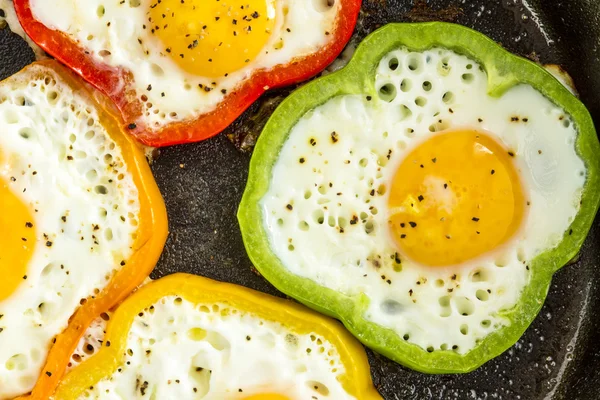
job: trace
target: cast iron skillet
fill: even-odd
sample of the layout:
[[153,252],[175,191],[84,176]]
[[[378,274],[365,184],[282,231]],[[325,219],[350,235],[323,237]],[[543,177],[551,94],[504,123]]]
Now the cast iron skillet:
[[[600,316],[600,217],[595,224],[577,262],[561,270],[555,277],[544,308],[522,339],[508,351],[470,374],[433,376],[413,372],[369,351],[374,382],[385,399],[600,399],[600,324],[595,323]],[[247,150],[267,113],[288,92],[284,90],[266,96],[235,122],[227,133],[202,143],[163,149],[153,165],[153,170],[166,201],[170,219],[170,236],[164,253],[154,273],[154,279],[179,270],[243,285],[272,294],[282,296],[253,269],[244,249],[235,215],[245,185],[250,154],[239,151],[228,139]],[[490,36],[512,52],[546,63],[559,64],[572,76],[584,102],[600,128],[600,2],[594,0],[420,0],[363,0],[363,11],[356,35],[357,40],[386,22],[445,20],[469,26]],[[5,78],[33,60],[33,54],[19,37],[5,29],[0,31],[0,78]]]

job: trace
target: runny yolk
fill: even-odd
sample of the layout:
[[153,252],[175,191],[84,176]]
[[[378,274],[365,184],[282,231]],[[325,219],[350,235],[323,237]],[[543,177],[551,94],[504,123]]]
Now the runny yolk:
[[159,39],[164,47],[163,52],[185,71],[195,75],[210,77],[222,77],[245,66],[256,58],[267,42],[275,25],[274,10],[271,0],[153,0],[148,11],[148,23],[145,28]]
[[0,302],[8,298],[14,293],[21,283],[25,282],[27,278],[27,268],[35,247],[36,238],[32,215],[30,209],[13,192],[6,181],[0,178],[0,294]]
[[290,398],[286,396],[280,394],[272,393],[268,393],[264,394],[256,394],[246,397],[243,398],[243,400],[290,400]]
[[513,236],[522,223],[526,203],[521,182],[513,160],[514,153],[505,148],[489,135],[477,131],[461,130],[437,135],[421,144],[409,154],[399,167],[393,180],[388,203],[391,214],[390,223],[391,232],[402,254],[413,261],[430,266],[444,266],[457,264],[482,255],[503,244]]

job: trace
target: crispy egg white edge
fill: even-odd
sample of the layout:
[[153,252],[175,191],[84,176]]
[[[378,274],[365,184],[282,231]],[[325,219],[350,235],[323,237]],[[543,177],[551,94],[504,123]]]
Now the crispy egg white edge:
[[32,211],[37,237],[34,252],[27,269],[27,278],[10,298],[0,302],[1,326],[0,341],[11,346],[0,346],[0,399],[6,399],[29,391],[37,380],[52,338],[66,327],[69,318],[83,299],[104,287],[121,261],[130,255],[139,207],[138,191],[123,162],[120,150],[99,123],[97,113],[87,101],[64,84],[52,70],[38,65],[0,84],[0,123],[3,129],[0,135],[0,148],[11,161],[0,170],[0,176],[23,202],[39,212]]
[[[222,303],[197,305],[170,295],[156,303],[153,310],[145,309],[135,318],[128,337],[126,355],[117,372],[99,382],[81,398],[123,399],[142,398],[141,385],[146,396],[154,395],[158,398],[192,398],[215,399],[240,398],[259,393],[280,393],[294,399],[321,398],[350,399],[337,378],[346,371],[338,352],[332,344],[318,334],[297,334],[278,322],[263,320],[249,312],[237,309],[232,305]],[[187,333],[198,328],[208,332],[203,340],[195,339]],[[322,392],[329,392],[328,396],[322,396]]]
[[[334,98],[305,115],[292,130],[273,169],[269,190],[261,201],[264,223],[269,232],[271,247],[284,266],[294,274],[312,279],[319,284],[350,296],[365,293],[371,301],[364,317],[368,320],[392,329],[401,337],[425,349],[453,349],[463,354],[474,348],[480,339],[510,322],[497,314],[515,305],[529,280],[528,263],[538,254],[557,245],[579,210],[579,202],[586,177],[585,165],[575,151],[576,129],[569,116],[530,86],[518,85],[499,98],[487,96],[487,75],[477,62],[447,50],[436,49],[416,54],[400,48],[388,54],[378,65],[375,88],[392,83],[397,91],[391,103],[375,97],[369,102],[365,96],[343,96]],[[522,227],[512,241],[483,257],[457,267],[429,268],[403,260],[401,272],[395,272],[393,256],[397,249],[388,230],[387,195],[371,196],[370,191],[383,185],[389,189],[398,165],[412,149],[432,134],[429,129],[435,131],[468,128],[486,131],[517,154],[514,160],[530,203]],[[348,224],[354,213],[364,219],[356,225]],[[332,130],[338,133],[339,141],[333,145],[330,138]],[[390,68],[390,60],[397,60],[399,65],[395,71]],[[422,85],[427,80],[433,88],[427,92]],[[314,147],[309,144],[309,137],[315,137],[318,144]],[[510,121],[515,114],[521,118],[520,124]],[[448,62],[449,69],[444,69],[442,61]],[[378,260],[380,268],[374,267],[373,260]],[[299,157],[305,157],[305,163],[299,164]],[[400,112],[404,106],[412,113]],[[285,207],[293,203],[293,212]],[[323,217],[323,226],[315,221]]]
[[[32,0],[32,12],[36,18],[49,28],[65,32],[93,54],[97,62],[123,68],[133,72],[135,89],[138,95],[147,97],[144,106],[145,119],[151,129],[160,127],[170,122],[179,121],[207,113],[215,109],[225,96],[221,91],[232,92],[257,69],[268,69],[290,62],[294,58],[309,54],[326,44],[333,37],[325,32],[332,32],[340,5],[340,1],[330,8],[318,7],[319,2],[308,0],[295,1],[285,0],[275,2],[276,26],[273,33],[261,54],[244,68],[217,79],[194,76],[183,71],[168,57],[160,54],[164,46],[141,28],[146,21],[146,9],[144,5],[132,7],[129,2],[121,2],[114,0],[89,0],[84,3],[67,0],[51,2],[43,0]],[[97,11],[102,5],[105,10],[104,16],[99,18]],[[214,88],[209,93],[200,88],[199,84]],[[284,44],[280,50],[274,49],[281,39]],[[107,56],[101,56],[103,50],[111,53]],[[142,39],[143,45],[138,44],[138,38]],[[289,10],[284,17],[284,7]]]

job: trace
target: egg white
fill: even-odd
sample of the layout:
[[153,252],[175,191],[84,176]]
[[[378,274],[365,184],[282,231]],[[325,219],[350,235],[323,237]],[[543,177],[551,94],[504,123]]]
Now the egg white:
[[0,83],[0,146],[7,162],[0,166],[0,177],[23,202],[31,207],[37,236],[33,255],[27,267],[27,277],[10,298],[0,302],[0,398],[5,399],[30,391],[37,380],[53,337],[66,327],[69,319],[82,300],[104,288],[121,261],[131,255],[139,209],[138,191],[123,161],[121,152],[100,123],[97,112],[87,100],[71,90],[52,69],[37,65]]
[[84,334],[79,341],[76,348],[71,357],[66,370],[68,372],[79,365],[88,358],[91,357],[99,351],[102,346],[106,332],[108,322],[112,316],[112,312],[106,312],[94,320],[86,330]]
[[[276,26],[263,51],[245,67],[219,79],[194,76],[184,71],[162,52],[164,46],[152,36],[143,27],[147,20],[147,5],[149,1],[89,0],[84,3],[73,0],[61,0],[50,2],[43,0],[31,0],[32,11],[37,20],[52,29],[64,32],[93,54],[98,63],[124,68],[133,73],[135,90],[139,98],[144,98],[144,120],[151,129],[158,129],[170,122],[184,120],[213,111],[225,96],[222,90],[230,93],[256,70],[267,69],[290,62],[295,58],[312,53],[328,43],[331,39],[336,17],[341,3],[337,2],[331,7],[324,7],[322,1],[306,0],[275,0]],[[199,84],[216,89],[209,92],[199,88]]]
[[[273,168],[269,191],[262,199],[263,217],[274,253],[288,270],[348,296],[366,295],[371,302],[363,318],[393,330],[407,341],[430,351],[452,349],[461,354],[467,353],[483,338],[511,322],[498,313],[514,306],[530,278],[529,263],[536,255],[557,245],[579,210],[581,192],[586,179],[586,167],[575,151],[576,127],[566,113],[530,86],[518,84],[498,99],[487,95],[487,75],[477,62],[446,49],[433,49],[419,54],[399,48],[382,59],[376,71],[375,88],[392,85],[378,97],[352,95],[336,97],[305,115],[292,129]],[[429,268],[403,260],[400,267],[393,257],[398,250],[388,230],[389,210],[387,193],[399,164],[412,149],[435,132],[463,128],[486,131],[516,154],[514,159],[530,203],[521,229],[510,243],[477,260],[457,267]],[[357,225],[348,224],[354,214],[361,217]],[[333,130],[338,134],[335,145],[331,140]],[[314,147],[309,142],[311,137],[317,139]]]
[[[250,312],[240,310],[229,304],[196,304],[170,295],[162,299],[136,316],[129,334],[125,357],[117,372],[99,382],[81,398],[86,399],[132,399],[141,398],[174,399],[187,399],[198,398],[220,400],[261,393],[279,393],[294,399],[350,399],[337,378],[346,371],[334,346],[318,334],[297,334],[280,323],[261,319]],[[206,336],[202,338],[193,332],[199,329],[206,331]]]

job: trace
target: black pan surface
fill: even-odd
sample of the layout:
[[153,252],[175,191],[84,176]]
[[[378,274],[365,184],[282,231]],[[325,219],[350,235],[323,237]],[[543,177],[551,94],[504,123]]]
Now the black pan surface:
[[[600,219],[597,219],[578,260],[555,275],[545,307],[521,340],[507,352],[470,374],[429,376],[408,370],[370,351],[369,356],[374,382],[385,399],[524,399],[600,399],[600,296]],[[243,285],[275,295],[283,296],[256,272],[246,255],[235,215],[246,181],[251,146],[269,112],[290,90],[284,89],[270,94],[254,105],[225,134],[201,143],[162,149],[153,164],[153,170],[166,202],[170,219],[170,234],[165,251],[153,275],[157,278],[178,271],[183,271]],[[363,0],[363,10],[355,38],[359,40],[378,27],[389,22],[445,20],[469,26],[490,36],[512,52],[540,62],[561,65],[573,78],[583,101],[591,111],[597,126],[600,126],[600,4],[597,0],[378,0]],[[33,60],[33,54],[22,40],[7,29],[0,31],[0,78],[5,78]]]

